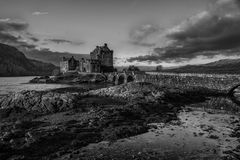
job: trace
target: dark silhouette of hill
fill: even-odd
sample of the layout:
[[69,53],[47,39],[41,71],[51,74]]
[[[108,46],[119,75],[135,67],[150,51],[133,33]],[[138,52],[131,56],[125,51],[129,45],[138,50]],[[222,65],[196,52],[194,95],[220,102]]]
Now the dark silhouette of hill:
[[177,68],[171,69],[165,69],[164,72],[184,73],[201,73],[218,74],[240,74],[240,59],[225,59],[221,60],[205,64],[201,65],[188,65]]
[[1,44],[0,42],[0,76],[21,76],[40,75],[51,75],[53,70],[58,68],[52,64],[40,62],[40,61],[33,60],[26,58],[24,54],[14,47],[5,44]]
[[[140,69],[142,71],[154,71],[156,68],[156,66],[134,66]],[[113,66],[119,71],[123,71],[124,69],[128,69],[129,66]]]
[[27,58],[36,60],[41,61],[47,63],[51,63],[57,66],[59,66],[59,63],[62,59],[62,57],[70,57],[74,56],[77,59],[86,58],[90,58],[88,54],[74,54],[66,52],[55,52],[47,50],[31,50],[33,51],[24,52],[24,53]]

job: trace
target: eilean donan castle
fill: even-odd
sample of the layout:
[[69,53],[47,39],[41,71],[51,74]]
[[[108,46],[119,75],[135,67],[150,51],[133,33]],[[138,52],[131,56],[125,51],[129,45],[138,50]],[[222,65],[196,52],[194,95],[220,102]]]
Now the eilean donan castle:
[[79,60],[77,60],[73,57],[69,58],[63,57],[62,61],[60,63],[60,70],[62,74],[69,72],[81,72],[94,73],[98,73],[113,72],[114,68],[113,67],[113,50],[110,50],[105,42],[104,46],[97,46],[90,54],[90,59],[85,59],[83,58]]

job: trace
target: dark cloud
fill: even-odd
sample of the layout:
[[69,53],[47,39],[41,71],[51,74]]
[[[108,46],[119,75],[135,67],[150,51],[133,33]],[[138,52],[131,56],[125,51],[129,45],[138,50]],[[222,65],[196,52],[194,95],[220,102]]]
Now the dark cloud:
[[159,56],[157,55],[144,55],[146,56],[141,56],[129,58],[127,61],[130,62],[136,61],[141,62],[147,62],[145,61],[150,62],[154,62],[152,61],[156,62],[160,62]]
[[[61,55],[71,55],[71,53],[63,52],[55,52],[45,48],[46,49],[38,49],[37,45],[40,40],[32,34],[28,32],[28,24],[23,22],[13,22],[7,19],[5,21],[3,18],[1,22],[0,20],[0,43],[2,43],[17,47],[20,51],[24,52],[25,54],[29,56],[29,55],[33,54],[37,56],[45,55],[45,60],[51,57],[51,61],[48,62],[54,62],[54,60],[58,59],[58,62]],[[45,40],[45,42],[50,42],[60,44],[65,43],[75,45],[81,45],[85,43],[83,42],[76,42],[67,40],[59,39],[47,39],[49,40]],[[35,58],[33,57],[28,57],[31,58]]]
[[[18,22],[10,21],[10,19],[8,19],[0,21],[0,43],[2,43],[14,46],[21,50],[25,50],[34,49],[36,46],[33,44],[29,43],[26,39],[26,38],[30,39],[35,42],[37,42],[37,38],[27,32],[28,26],[29,26],[27,23],[23,22]],[[26,34],[25,39],[23,35],[23,34]]]
[[0,43],[8,44],[9,45],[14,46],[21,50],[27,50],[36,48],[36,45],[28,43],[29,42],[23,41],[23,40],[21,36],[15,36],[8,33],[4,33],[0,32]]
[[172,42],[166,47],[158,47],[154,49],[153,54],[139,57],[130,58],[129,61],[187,61],[194,58],[199,57],[197,56],[213,57],[216,55],[222,55],[229,56],[238,53],[225,52],[225,50],[240,48],[240,0],[218,0],[216,4],[207,11],[205,11],[191,18],[167,32],[166,37]]
[[28,38],[35,42],[39,42],[39,39],[35,37],[30,37]]
[[0,31],[23,31],[27,29],[28,28],[28,24],[24,22],[20,22],[4,21],[0,21]]
[[37,46],[38,45],[28,43],[26,42],[18,42],[17,46],[20,50],[25,51],[32,50],[36,48]]
[[146,47],[151,47],[155,45],[155,43],[150,43],[137,41],[131,41],[130,43],[134,45]]
[[0,41],[3,43],[8,43],[17,42],[19,39],[19,37],[16,37],[8,33],[4,33],[0,32]]
[[136,45],[150,47],[155,45],[156,44],[152,42],[152,38],[155,36],[153,35],[158,33],[160,29],[159,26],[151,24],[143,24],[145,25],[141,25],[131,30],[129,34],[130,42],[131,44]]
[[60,39],[48,39],[45,41],[50,42],[51,42],[55,43],[60,44],[64,43],[74,45],[82,45],[85,43],[83,42],[77,42],[68,40]]
[[40,41],[40,39],[36,37],[35,38],[35,34],[34,36],[31,32],[30,34],[27,30],[25,37],[34,42],[35,42],[35,43]]

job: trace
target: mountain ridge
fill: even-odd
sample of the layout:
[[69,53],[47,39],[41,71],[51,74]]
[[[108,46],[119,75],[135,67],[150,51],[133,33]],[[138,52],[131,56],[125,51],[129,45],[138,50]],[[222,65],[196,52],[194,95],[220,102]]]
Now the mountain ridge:
[[70,57],[74,56],[77,59],[85,58],[89,59],[90,57],[90,55],[86,54],[76,54],[65,52],[55,52],[47,50],[31,50],[33,51],[24,52],[25,56],[30,59],[41,61],[46,63],[50,63],[56,65],[54,66],[59,66],[59,64],[62,59],[62,57]]
[[201,73],[218,74],[240,74],[240,59],[223,59],[221,60],[205,64],[197,65],[188,65],[172,69],[166,69],[162,71],[166,72],[181,73]]
[[52,64],[40,62],[40,61],[29,59],[20,51],[16,48],[15,47],[0,43],[0,77],[7,76],[26,76],[45,75],[51,75],[53,70],[56,69],[58,68]]

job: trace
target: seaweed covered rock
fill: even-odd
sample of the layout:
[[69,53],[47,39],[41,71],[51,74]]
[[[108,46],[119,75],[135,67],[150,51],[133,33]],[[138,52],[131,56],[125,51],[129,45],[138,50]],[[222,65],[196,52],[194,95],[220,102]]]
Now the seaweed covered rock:
[[41,113],[52,113],[66,110],[75,106],[75,100],[77,99],[77,95],[68,92],[64,93],[59,93],[48,91],[50,92],[36,91],[23,91],[18,93],[14,93],[4,97],[0,100],[0,103],[1,109],[12,108],[18,107],[19,108],[23,108],[27,110],[28,111],[35,111]]
[[43,76],[39,77],[36,77],[29,81],[29,83],[54,83],[53,79],[52,79],[48,76]]
[[142,103],[157,103],[162,102],[160,103],[182,104],[188,104],[192,103],[205,101],[207,96],[214,96],[225,95],[225,93],[218,92],[218,91],[206,88],[200,87],[191,87],[183,89],[184,88],[166,87],[165,87],[145,82],[133,82],[125,84],[124,84],[111,87],[94,90],[85,93],[86,95],[90,95],[102,97],[108,97],[124,99],[124,100],[137,102]]
[[86,94],[90,95],[94,95],[107,97],[122,98],[128,100],[134,100],[138,99],[147,100],[147,102],[153,102],[157,100],[158,99],[162,99],[160,98],[164,97],[164,93],[165,93],[163,89],[161,89],[155,85],[154,85],[150,83],[145,83],[141,82],[135,83],[137,82],[131,82],[133,83],[129,83],[121,85],[111,87],[95,90],[90,91]]
[[103,74],[99,73],[79,73],[76,72],[72,73],[67,73],[63,75],[55,76],[51,77],[45,76],[40,77],[36,77],[29,81],[29,83],[64,83],[69,84],[67,83],[73,84],[90,83],[97,83],[104,82],[106,81],[106,77]]

